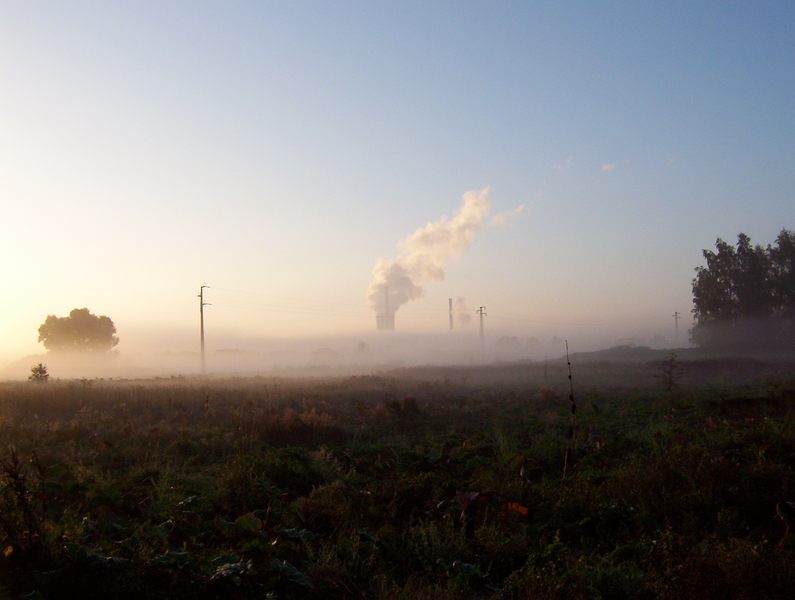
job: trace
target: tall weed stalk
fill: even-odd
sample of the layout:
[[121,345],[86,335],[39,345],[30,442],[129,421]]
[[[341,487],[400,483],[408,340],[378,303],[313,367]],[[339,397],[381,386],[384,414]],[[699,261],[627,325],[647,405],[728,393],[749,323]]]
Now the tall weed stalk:
[[577,423],[576,412],[576,403],[574,393],[571,363],[569,355],[568,341],[566,340],[565,344],[566,356],[568,371],[570,412],[570,423],[567,435],[567,445],[564,454],[564,461],[562,479],[565,480],[568,470],[568,465],[573,446],[576,445],[576,427]]

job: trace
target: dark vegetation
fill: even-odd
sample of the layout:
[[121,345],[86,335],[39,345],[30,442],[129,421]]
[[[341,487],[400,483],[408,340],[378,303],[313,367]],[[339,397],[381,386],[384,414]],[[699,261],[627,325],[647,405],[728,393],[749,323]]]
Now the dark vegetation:
[[[155,598],[649,598],[661,597],[740,598],[789,598],[795,596],[795,560],[791,530],[795,516],[795,428],[793,367],[750,362],[740,383],[735,362],[689,362],[679,357],[672,363],[593,365],[580,367],[573,357],[577,415],[574,433],[565,362],[472,370],[416,370],[388,376],[306,381],[260,378],[233,380],[82,381],[0,385],[0,432],[4,443],[0,474],[0,580],[8,597]],[[614,386],[619,370],[632,385]]]
[[774,245],[765,247],[751,244],[751,239],[743,233],[739,234],[736,248],[720,239],[716,240],[716,251],[703,250],[706,266],[698,266],[693,283],[693,313],[697,323],[691,331],[691,339],[699,346],[715,349],[766,351],[795,350],[795,232],[782,229]]
[[87,308],[72,309],[68,317],[58,317],[50,314],[38,330],[38,341],[43,343],[46,349],[51,351],[68,352],[107,352],[119,343],[114,323],[109,317],[93,315]]
[[43,363],[39,363],[31,367],[31,374],[28,378],[29,382],[40,383],[46,383],[49,379],[49,375],[47,367]]

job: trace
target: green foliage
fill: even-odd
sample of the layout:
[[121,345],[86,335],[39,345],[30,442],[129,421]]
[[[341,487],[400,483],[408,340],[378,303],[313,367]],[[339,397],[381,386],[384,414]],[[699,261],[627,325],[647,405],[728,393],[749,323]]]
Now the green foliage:
[[664,389],[669,392],[673,391],[677,384],[677,377],[680,369],[680,365],[677,360],[677,355],[675,352],[671,352],[665,357],[660,365],[659,370],[658,377]]
[[[646,389],[586,388],[578,394],[582,409],[565,481],[560,476],[571,415],[557,393],[540,392],[533,386],[459,386],[374,378],[307,382],[248,380],[225,382],[99,382],[94,384],[0,385],[0,436],[14,443],[0,469],[0,584],[9,596],[75,597],[384,598],[621,598],[689,597],[791,597],[795,588],[795,421],[791,412],[795,384],[789,379],[742,387],[680,387],[675,395],[662,391],[649,374]],[[382,409],[394,397],[414,398],[397,412]],[[565,370],[561,370],[561,391],[566,392]]]
[[773,247],[752,246],[750,238],[743,233],[739,234],[736,248],[720,239],[716,240],[716,251],[703,250],[706,266],[698,266],[692,286],[696,324],[691,331],[692,341],[701,346],[716,348],[744,348],[769,350],[782,348],[795,349],[795,246],[795,232],[782,229]]
[[8,448],[6,455],[0,464],[0,545],[6,558],[26,559],[41,553],[44,543],[46,512],[46,494],[44,490],[44,479],[41,467],[35,455],[31,458],[31,463],[36,469],[29,469],[22,461],[14,446]]
[[38,341],[43,342],[46,349],[56,351],[78,351],[105,352],[110,350],[119,343],[119,339],[116,335],[116,327],[108,316],[98,316],[93,314],[86,308],[72,310],[68,317],[48,316],[38,331]]

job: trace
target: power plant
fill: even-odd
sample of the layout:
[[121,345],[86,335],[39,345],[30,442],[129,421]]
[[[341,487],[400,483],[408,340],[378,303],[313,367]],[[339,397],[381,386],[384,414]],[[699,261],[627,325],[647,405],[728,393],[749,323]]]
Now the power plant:
[[395,330],[395,314],[402,305],[423,297],[423,283],[438,283],[444,281],[447,262],[463,257],[490,209],[490,202],[487,188],[479,192],[468,192],[463,196],[461,207],[452,218],[442,217],[419,228],[398,244],[400,254],[394,258],[378,258],[372,272],[372,279],[367,291],[367,301],[376,315],[376,329],[383,331]]
[[389,287],[384,285],[384,301],[382,311],[377,312],[376,317],[376,324],[377,330],[388,331],[393,331],[395,328],[395,311],[390,307],[389,296]]

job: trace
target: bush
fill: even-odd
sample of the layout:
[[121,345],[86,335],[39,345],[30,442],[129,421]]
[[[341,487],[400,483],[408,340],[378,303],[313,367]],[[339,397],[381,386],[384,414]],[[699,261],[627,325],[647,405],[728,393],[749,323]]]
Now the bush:
[[31,374],[28,378],[29,382],[42,383],[46,383],[49,378],[47,367],[43,363],[39,363],[31,368]]

